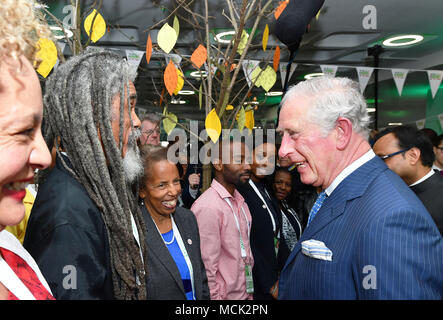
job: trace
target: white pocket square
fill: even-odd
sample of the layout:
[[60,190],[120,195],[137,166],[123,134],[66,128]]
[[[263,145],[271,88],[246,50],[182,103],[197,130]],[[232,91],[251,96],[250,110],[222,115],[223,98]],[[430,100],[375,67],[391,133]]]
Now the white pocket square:
[[301,244],[302,248],[302,253],[309,257],[322,260],[331,261],[332,261],[332,251],[321,241],[310,239],[312,240],[307,240],[302,242]]

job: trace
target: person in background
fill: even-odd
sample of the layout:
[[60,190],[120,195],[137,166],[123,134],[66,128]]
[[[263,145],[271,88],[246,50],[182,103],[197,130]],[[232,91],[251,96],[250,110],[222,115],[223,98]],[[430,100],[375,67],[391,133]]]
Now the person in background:
[[197,222],[193,213],[187,209],[177,206],[178,198],[181,191],[179,172],[177,166],[168,160],[167,149],[159,146],[146,145],[141,147],[142,155],[144,162],[144,175],[140,183],[140,189],[141,207],[147,228],[146,241],[148,246],[147,257],[147,263],[149,272],[147,290],[148,299],[152,300],[163,299],[172,300],[176,299],[183,300],[196,300],[209,299],[209,290],[205,268],[201,257],[199,232]]
[[277,201],[272,194],[272,190],[267,187],[265,181],[274,172],[276,157],[276,149],[274,144],[267,142],[267,137],[263,137],[263,142],[258,142],[257,136],[261,133],[259,131],[253,136],[255,138],[251,169],[251,178],[248,183],[238,189],[244,198],[251,212],[252,219],[251,236],[251,247],[255,262],[253,271],[254,285],[254,300],[269,300],[277,297],[278,289],[278,279],[280,271],[283,267],[290,252],[281,231],[282,221],[282,215]]
[[48,146],[52,146],[56,138],[60,138],[65,154],[57,147],[56,166],[50,171],[39,171],[38,191],[27,227],[24,244],[39,265],[57,299],[89,300],[94,299],[146,299],[146,252],[144,219],[138,204],[138,193],[133,190],[144,170],[137,145],[140,121],[134,111],[137,96],[130,67],[120,55],[105,51],[85,51],[59,65],[47,79],[45,85],[45,119],[44,136]]
[[24,199],[27,193],[26,189],[28,185],[33,182],[35,171],[47,168],[51,161],[50,153],[42,136],[41,130],[43,107],[41,88],[34,66],[39,64],[34,54],[38,51],[37,42],[40,37],[50,38],[51,34],[48,26],[41,15],[36,10],[34,1],[24,0],[12,1],[0,0],[0,158],[0,300],[54,300],[52,292],[34,259],[23,247],[17,238],[9,232],[5,228],[22,223],[25,215]]
[[161,118],[153,113],[148,113],[141,119],[141,129],[140,144],[143,145],[147,144],[154,145],[160,145],[160,124]]
[[373,148],[374,152],[385,161],[386,165],[393,171],[398,174],[417,196],[422,202],[431,215],[441,234],[443,235],[443,179],[440,174],[436,173],[432,168],[435,157],[432,144],[428,136],[423,132],[411,126],[399,126],[386,129],[378,134]]
[[438,170],[441,174],[443,177],[443,134],[442,134],[437,137],[435,141],[435,146],[434,144],[433,149],[435,156],[435,160],[431,169]]
[[[254,291],[252,275],[252,269],[254,265],[254,260],[250,246],[251,215],[245,200],[237,190],[238,186],[247,183],[250,177],[250,166],[246,161],[249,151],[245,144],[239,141],[230,141],[228,142],[218,142],[219,153],[217,158],[211,160],[215,171],[211,185],[194,203],[190,210],[196,215],[200,233],[202,257],[205,265],[210,292],[211,300],[252,300]],[[230,149],[229,156],[223,157],[223,152],[227,152]]]
[[291,253],[281,274],[279,284],[279,299],[443,299],[443,239],[431,217],[419,199],[396,174],[392,172],[380,158],[375,155],[368,141],[368,128],[370,121],[365,100],[360,91],[358,83],[347,78],[323,76],[301,82],[289,89],[282,100],[277,131],[282,135],[282,140],[279,155],[290,159],[296,166],[302,182],[322,189],[310,213],[307,226]]
[[283,167],[277,167],[274,173],[272,181],[272,187],[273,193],[279,204],[280,210],[282,214],[282,224],[281,231],[288,247],[289,251],[292,251],[302,233],[302,226],[301,221],[297,213],[293,208],[289,206],[286,200],[291,193],[292,187],[293,185],[292,176],[288,169]]

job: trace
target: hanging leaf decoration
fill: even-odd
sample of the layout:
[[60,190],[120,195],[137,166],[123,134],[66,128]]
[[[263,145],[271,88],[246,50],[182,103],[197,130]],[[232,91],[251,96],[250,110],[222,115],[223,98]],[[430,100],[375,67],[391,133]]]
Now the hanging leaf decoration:
[[173,29],[175,30],[177,37],[179,36],[180,28],[179,21],[177,17],[178,16],[174,16],[173,25]]
[[146,48],[146,58],[147,64],[149,64],[152,54],[152,42],[150,34],[148,36]]
[[172,96],[174,92],[177,87],[178,78],[177,69],[171,59],[169,63],[166,68],[164,74],[164,82],[167,90],[170,95]]
[[269,37],[269,29],[268,24],[266,24],[263,34],[262,43],[263,51],[266,51],[268,41]]
[[252,110],[245,112],[245,127],[249,129],[249,134],[251,134],[253,129],[255,125],[254,115],[254,111]]
[[238,46],[237,51],[240,55],[242,54],[246,46],[249,36],[249,34],[244,30],[242,30],[242,34],[241,39]]
[[206,62],[207,58],[207,48],[200,44],[194,51],[191,56],[191,61],[195,66],[198,69],[200,69],[202,65]]
[[220,135],[221,131],[221,122],[216,112],[215,108],[213,108],[206,117],[205,124],[206,131],[213,143],[216,143]]
[[275,72],[277,72],[279,68],[280,56],[280,49],[278,45],[277,46],[274,53],[273,60],[273,68]]
[[275,11],[274,14],[275,19],[278,20],[279,17],[286,7],[289,2],[289,0],[284,0],[286,1],[280,1],[278,6]]
[[242,132],[245,126],[246,118],[245,114],[245,110],[243,106],[242,106],[237,115],[237,121],[238,129]]
[[177,117],[175,114],[164,111],[166,117],[163,120],[163,127],[168,136],[176,126],[177,124]]
[[277,79],[277,75],[275,71],[272,67],[268,66],[267,66],[260,76],[260,86],[267,92],[272,88],[275,83]]
[[182,90],[182,89],[184,85],[184,76],[182,72],[178,69],[176,69],[177,71],[177,85],[175,90],[174,91],[174,95],[177,95],[180,90]]
[[53,41],[49,39],[41,38],[37,41],[37,46],[39,49],[36,54],[36,58],[41,61],[38,67],[37,72],[45,78],[46,78],[53,68],[57,61],[57,49]]
[[[102,37],[103,37],[106,32],[106,23],[101,14],[99,13],[94,9],[86,18],[84,21],[84,28],[87,35],[90,36],[91,41],[94,43],[100,39]],[[91,26],[94,19],[94,25],[92,27],[92,32],[91,30]]]
[[233,105],[227,105],[225,110],[229,111],[234,109]]
[[176,43],[178,37],[176,31],[167,23],[166,22],[160,30],[159,30],[157,38],[157,42],[160,48],[166,53],[170,53],[171,49],[172,50]]

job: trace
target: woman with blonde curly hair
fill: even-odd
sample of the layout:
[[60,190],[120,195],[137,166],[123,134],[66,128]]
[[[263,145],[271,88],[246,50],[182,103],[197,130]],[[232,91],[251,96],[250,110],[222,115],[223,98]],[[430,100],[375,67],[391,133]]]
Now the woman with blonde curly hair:
[[0,299],[53,299],[50,289],[34,260],[13,235],[4,229],[8,226],[17,224],[23,219],[25,211],[23,200],[26,193],[25,187],[33,180],[35,170],[45,168],[49,165],[51,160],[49,152],[41,133],[42,112],[43,106],[40,84],[34,68],[35,64],[36,43],[40,37],[50,37],[50,32],[47,26],[34,10],[34,1],[26,0],[0,0],[0,160]]

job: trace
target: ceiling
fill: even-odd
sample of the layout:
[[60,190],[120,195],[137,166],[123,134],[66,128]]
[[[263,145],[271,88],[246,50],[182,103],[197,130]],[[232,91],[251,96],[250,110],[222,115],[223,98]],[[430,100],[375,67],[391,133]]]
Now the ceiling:
[[[378,92],[377,127],[385,127],[391,122],[411,123],[424,118],[430,107],[443,109],[442,102],[437,108],[430,94],[427,73],[422,71],[428,69],[443,70],[443,0],[427,0],[419,2],[412,0],[326,0],[317,18],[313,19],[295,57],[296,69],[290,80],[289,85],[302,81],[306,73],[321,72],[320,65],[327,64],[339,65],[337,76],[345,76],[357,80],[356,66],[374,66],[374,57],[368,55],[368,48],[391,36],[401,34],[420,34],[425,37],[424,41],[415,45],[396,48],[385,48],[379,57]],[[128,27],[136,30],[136,36],[131,40],[120,41],[109,34],[95,44],[123,50],[128,49],[145,50],[147,36],[150,32],[156,50],[148,66],[145,57],[141,60],[135,85],[138,93],[138,108],[145,110],[162,113],[164,104],[159,108],[159,97],[163,87],[163,72],[166,66],[166,60],[161,50],[156,45],[157,32],[163,26],[164,20],[176,6],[177,1],[153,0],[104,0],[100,12],[105,19],[113,35],[126,32]],[[199,89],[200,81],[191,79],[189,72],[195,70],[186,61],[195,49],[203,40],[204,23],[202,19],[195,19],[183,9],[177,9],[176,14],[180,22],[180,34],[173,52],[184,56],[181,66],[187,81],[183,89]],[[261,21],[253,41],[255,45],[248,53],[248,58],[257,60],[270,58],[272,63],[272,56],[275,48],[278,44],[281,49],[281,61],[288,61],[289,53],[284,44],[273,36],[272,31],[274,18],[270,15]],[[253,88],[251,98],[256,97],[260,104],[255,112],[256,122],[275,122],[279,98],[265,98],[263,89]],[[181,105],[169,104],[168,111],[174,113],[181,119],[194,119],[203,120],[205,116],[204,108],[199,108],[198,95],[176,97],[188,103]],[[221,12],[229,14],[224,0],[209,0],[209,29],[233,28]],[[409,70],[401,98],[398,94],[390,68],[403,68]],[[369,17],[364,9],[369,4],[376,8],[376,29],[365,29],[363,21]],[[375,84],[373,75],[365,91],[365,95],[372,107],[375,100]],[[260,45],[265,24],[269,24],[271,31],[267,51],[264,53]],[[192,1],[184,0],[194,12],[204,15],[204,1],[198,0]],[[71,1],[48,1],[43,2],[59,9]],[[282,84],[279,73],[272,91],[282,91]],[[81,8],[88,9],[94,1],[80,1]],[[278,1],[274,0],[271,7],[277,7]],[[243,86],[236,86],[234,92],[241,90]],[[246,28],[252,28],[252,22],[248,22]],[[244,77],[243,72],[239,72],[240,79]],[[172,26],[173,15],[168,21]],[[194,22],[193,27],[187,21]],[[237,5],[242,1],[236,0]]]

